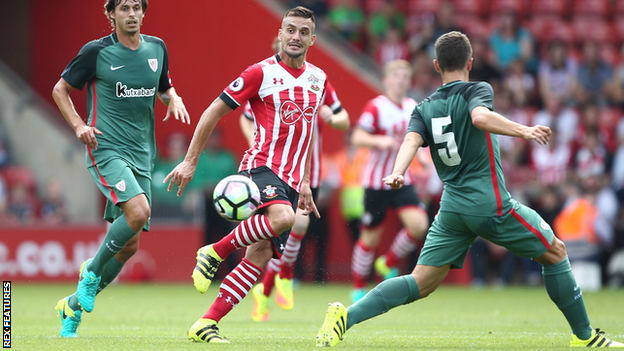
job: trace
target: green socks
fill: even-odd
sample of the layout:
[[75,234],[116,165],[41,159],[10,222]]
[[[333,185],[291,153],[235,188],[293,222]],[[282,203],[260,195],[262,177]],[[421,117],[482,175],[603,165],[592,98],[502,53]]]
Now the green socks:
[[110,284],[119,274],[123,268],[124,264],[120,263],[116,257],[113,257],[104,267],[101,277],[100,283],[97,289],[97,295]]
[[347,324],[347,329],[354,325],[386,312],[395,307],[413,302],[420,298],[420,291],[412,275],[404,275],[383,281],[370,291],[364,297],[354,304],[348,307]]
[[87,266],[88,271],[92,272],[97,276],[101,276],[105,265],[123,248],[124,248],[128,241],[133,238],[136,234],[129,226],[124,215],[122,215],[113,222],[108,231],[103,242],[99,248],[95,256],[88,267]]
[[585,340],[591,336],[591,328],[589,318],[587,314],[581,290],[573,276],[568,256],[562,261],[553,265],[543,265],[543,271],[544,283],[549,296],[552,300],[562,312],[570,325],[574,334],[580,339]]

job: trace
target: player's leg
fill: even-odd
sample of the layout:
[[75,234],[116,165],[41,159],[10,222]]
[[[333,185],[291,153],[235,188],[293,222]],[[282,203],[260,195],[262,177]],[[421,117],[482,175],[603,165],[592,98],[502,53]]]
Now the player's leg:
[[290,311],[294,306],[293,283],[293,272],[296,261],[301,248],[302,241],[308,229],[310,218],[308,215],[303,215],[301,209],[297,209],[295,223],[288,238],[280,263],[279,274],[274,279],[276,290],[275,299],[279,307]]
[[250,174],[246,172],[241,172],[242,175],[249,176],[258,186],[261,191],[261,205],[258,213],[243,221],[231,232],[216,243],[207,245],[199,249],[197,253],[197,263],[192,275],[195,287],[201,293],[205,293],[211,283],[220,264],[228,255],[237,250],[251,245],[258,242],[276,237],[292,227],[295,219],[295,215],[288,194],[291,188],[266,167],[261,167],[251,170]]
[[385,216],[391,192],[386,190],[379,190],[365,189],[365,212],[362,218],[362,226],[359,239],[355,243],[352,256],[352,265],[353,289],[351,294],[352,302],[355,302],[364,296],[366,292],[366,284],[374,263],[376,249],[380,243],[384,228],[380,225]]
[[533,258],[543,265],[544,284],[549,296],[565,316],[574,334],[571,346],[580,346],[584,347],[591,343],[594,348],[599,344],[603,347],[608,344],[612,347],[623,345],[609,340],[597,330],[592,330],[585,306],[581,290],[574,278],[563,242],[556,238],[550,226],[533,210],[514,201],[513,207],[508,214],[495,219],[496,223],[491,231],[484,231],[482,226],[475,222],[475,228],[480,228],[484,238],[505,247],[510,251],[521,257]]
[[375,270],[385,279],[396,276],[399,273],[397,267],[400,261],[406,257],[417,248],[418,241],[423,239],[429,226],[428,216],[422,204],[420,202],[413,186],[407,186],[400,189],[392,190],[393,194],[390,205],[397,210],[399,218],[404,228],[398,232],[389,250],[386,254],[379,257],[375,262]]
[[388,311],[393,308],[403,304],[407,304],[428,296],[436,289],[448,273],[450,268],[461,268],[470,247],[476,236],[467,230],[461,221],[453,214],[440,213],[437,217],[428,234],[417,265],[411,274],[388,279],[378,285],[357,302],[347,308],[339,303],[330,304],[324,323],[317,337],[317,346],[335,346],[343,337],[345,332],[354,325]]

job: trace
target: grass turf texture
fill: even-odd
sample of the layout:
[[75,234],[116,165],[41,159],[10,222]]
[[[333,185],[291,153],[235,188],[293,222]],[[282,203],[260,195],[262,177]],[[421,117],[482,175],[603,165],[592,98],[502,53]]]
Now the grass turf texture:
[[[250,316],[253,298],[246,298],[219,324],[221,335],[233,343],[228,345],[207,345],[188,341],[186,334],[188,328],[203,315],[215,297],[219,284],[215,281],[205,295],[198,294],[191,284],[181,285],[112,285],[98,296],[93,313],[84,313],[78,339],[63,339],[58,336],[60,320],[55,313],[54,306],[58,300],[75,289],[75,285],[40,285],[15,283],[12,287],[12,348],[23,350],[201,350],[216,348],[232,350],[299,350],[315,348],[315,336],[323,321],[328,302],[340,301],[348,305],[350,288],[345,285],[303,285],[295,290],[295,308],[290,311],[282,311],[272,298],[270,304],[270,318],[268,322],[253,322]],[[401,306],[386,314],[355,326],[347,332],[344,340],[336,348],[342,350],[546,350],[567,348],[570,340],[570,330],[561,313],[549,299],[543,288],[520,288],[472,290],[468,288],[443,286],[431,296],[407,306]],[[605,290],[600,292],[584,294],[593,327],[604,328],[610,338],[624,342],[624,290]]]

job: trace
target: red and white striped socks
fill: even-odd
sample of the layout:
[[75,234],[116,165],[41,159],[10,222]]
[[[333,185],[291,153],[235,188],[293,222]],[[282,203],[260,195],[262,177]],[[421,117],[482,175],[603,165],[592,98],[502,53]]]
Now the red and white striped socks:
[[265,296],[270,297],[275,284],[275,277],[280,271],[280,259],[271,259],[267,265],[263,278],[262,282],[263,286],[263,292]]
[[405,228],[402,228],[397,234],[390,249],[386,255],[386,263],[388,267],[396,267],[400,260],[406,257],[418,247],[418,241],[414,239],[410,236]]
[[270,226],[268,218],[262,214],[255,215],[246,220],[241,222],[234,230],[224,237],[218,242],[213,245],[213,248],[220,258],[224,259],[235,250],[252,245],[254,243],[269,239],[272,237],[277,236]]
[[352,263],[352,267],[353,284],[355,289],[365,288],[367,280],[372,268],[375,257],[375,248],[367,248],[364,244],[361,239],[356,242],[353,250]]
[[243,258],[242,262],[231,272],[225,278],[222,283],[217,297],[215,301],[207,312],[203,317],[214,320],[217,322],[233,309],[249,292],[262,272],[262,269],[252,263],[245,258]]
[[285,279],[293,279],[293,268],[297,259],[298,254],[300,250],[302,240],[306,234],[302,234],[291,232],[287,241],[286,246],[282,255],[281,259],[281,263],[280,278]]

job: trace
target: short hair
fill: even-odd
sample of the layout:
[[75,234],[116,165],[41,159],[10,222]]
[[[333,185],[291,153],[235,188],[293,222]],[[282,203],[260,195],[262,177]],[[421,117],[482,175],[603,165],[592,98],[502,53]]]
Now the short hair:
[[302,6],[297,6],[297,7],[290,9],[285,13],[283,18],[292,17],[299,17],[309,19],[314,23],[315,23],[315,19],[314,12],[311,10]]
[[[126,1],[124,0],[106,0],[105,4],[104,5],[105,10],[105,14],[109,20],[113,29],[115,28],[116,24],[114,19],[110,17],[110,13],[115,11],[116,6],[118,6],[122,1]],[[141,4],[143,13],[147,10],[148,6],[148,0],[139,0],[137,1]]]
[[435,41],[435,51],[440,70],[445,71],[454,71],[463,69],[468,61],[472,56],[472,48],[469,40],[465,34],[457,31],[453,31],[444,34]]
[[410,77],[413,73],[413,69],[411,65],[408,61],[404,60],[392,60],[385,64],[383,70],[383,74],[385,78],[390,72],[391,72],[397,69],[403,68],[408,70],[410,75]]

